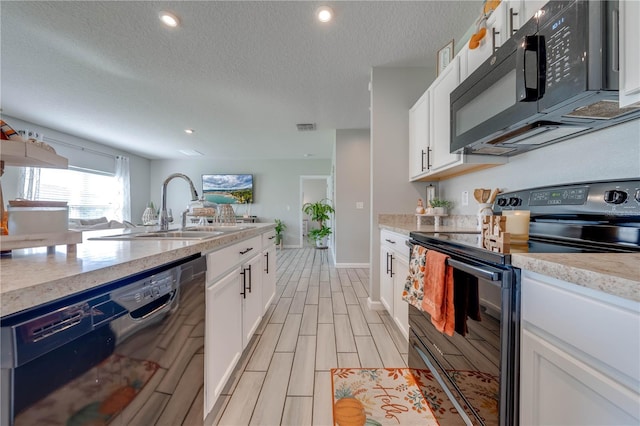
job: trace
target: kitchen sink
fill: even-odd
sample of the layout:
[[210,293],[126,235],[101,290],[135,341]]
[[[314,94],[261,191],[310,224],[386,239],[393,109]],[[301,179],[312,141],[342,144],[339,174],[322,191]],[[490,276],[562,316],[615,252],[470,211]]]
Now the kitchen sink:
[[172,230],[168,231],[158,231],[134,233],[127,233],[105,236],[89,238],[91,240],[115,241],[156,240],[203,240],[220,236],[225,234],[224,232],[210,230],[212,231],[183,230]]
[[210,225],[205,225],[203,226],[196,226],[186,227],[183,231],[192,232],[219,232],[224,233],[235,232],[243,230],[253,228],[250,226],[244,226],[230,225],[226,226],[216,225],[218,226]]
[[194,240],[206,239],[218,236],[224,233],[220,231],[206,231],[188,230],[186,229],[182,231],[177,230],[173,231],[159,231],[146,233],[134,234],[135,238],[140,239],[146,238],[157,239],[196,239]]
[[252,228],[252,226],[193,226],[178,230],[141,232],[132,232],[113,235],[89,238],[91,240],[102,240],[106,241],[113,240],[133,241],[138,240],[203,240],[219,236]]

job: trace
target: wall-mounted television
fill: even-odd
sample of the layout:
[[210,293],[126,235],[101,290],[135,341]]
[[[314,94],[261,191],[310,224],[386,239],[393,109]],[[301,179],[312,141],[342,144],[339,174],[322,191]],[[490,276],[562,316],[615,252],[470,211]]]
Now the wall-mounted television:
[[203,194],[206,200],[218,204],[240,204],[253,203],[253,174],[202,174]]

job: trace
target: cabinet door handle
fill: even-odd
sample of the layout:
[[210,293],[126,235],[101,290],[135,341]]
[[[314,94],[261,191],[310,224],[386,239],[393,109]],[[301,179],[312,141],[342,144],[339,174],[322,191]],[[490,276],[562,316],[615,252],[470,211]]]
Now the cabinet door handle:
[[268,275],[269,271],[269,252],[267,252],[265,253],[266,261],[266,266],[265,271]]
[[253,247],[248,247],[250,248],[245,249],[247,250],[241,251],[240,250],[240,254],[243,255],[247,253],[252,250],[253,250]]
[[612,20],[611,25],[612,29],[611,46],[609,46],[612,53],[611,65],[611,69],[617,72],[620,70],[619,51],[620,47],[619,36],[619,22],[620,18],[619,13],[619,9],[612,10],[611,18]]
[[518,12],[514,12],[513,8],[510,8],[510,10],[509,14],[510,14],[509,18],[509,22],[510,32],[511,36],[512,36],[516,33],[518,29],[514,28],[514,16],[518,16]]
[[425,150],[421,150],[421,171],[425,171],[425,157],[426,153]]
[[386,253],[386,274],[389,274],[390,270],[389,263],[389,255],[390,257],[389,253]]
[[248,271],[248,284],[249,282],[248,289],[249,293],[253,292],[252,291],[252,270],[251,265],[248,265],[248,268],[245,269],[245,271]]
[[240,294],[243,296],[243,299],[246,299],[246,289],[247,291],[246,284],[246,273],[245,275],[246,270],[244,268],[240,273],[243,277],[243,292],[242,290]]
[[492,29],[492,46],[493,50],[491,51],[496,52],[498,48],[497,46],[496,48],[496,35],[498,35],[501,33],[497,31],[496,30],[494,26]]
[[430,155],[432,150],[433,149],[429,148],[427,150],[427,168],[428,170],[432,167],[431,162],[431,155]]
[[275,238],[275,235],[271,236],[268,238],[270,240]]
[[390,276],[393,277],[395,273],[394,274],[393,267],[393,263],[394,257],[392,253],[390,256]]

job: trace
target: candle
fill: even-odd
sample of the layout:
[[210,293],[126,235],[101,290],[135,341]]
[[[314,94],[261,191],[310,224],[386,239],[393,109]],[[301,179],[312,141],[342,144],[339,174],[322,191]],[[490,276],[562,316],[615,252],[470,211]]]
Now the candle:
[[528,241],[529,235],[530,211],[526,210],[502,210],[502,215],[506,217],[506,232],[511,234],[511,243],[523,243]]

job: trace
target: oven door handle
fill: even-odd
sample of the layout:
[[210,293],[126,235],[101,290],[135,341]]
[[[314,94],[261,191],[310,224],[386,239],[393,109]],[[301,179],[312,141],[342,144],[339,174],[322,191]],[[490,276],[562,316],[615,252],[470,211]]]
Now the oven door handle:
[[[479,278],[483,278],[490,281],[502,281],[502,272],[498,270],[491,270],[449,258],[447,260],[447,264],[452,267],[459,270],[466,272]],[[414,243],[409,241],[405,241],[405,243],[413,252]]]
[[475,266],[449,258],[447,261],[448,265],[454,268],[468,273],[478,277],[486,279],[490,281],[499,281],[503,278],[501,272],[497,271],[493,271],[482,268]]

